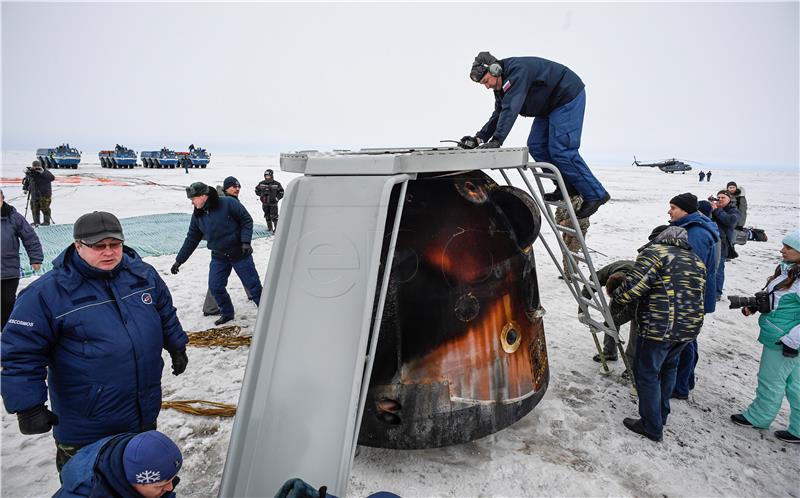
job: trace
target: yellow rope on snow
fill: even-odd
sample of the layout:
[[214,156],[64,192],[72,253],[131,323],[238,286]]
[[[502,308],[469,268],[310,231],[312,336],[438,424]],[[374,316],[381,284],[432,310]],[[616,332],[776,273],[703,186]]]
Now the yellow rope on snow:
[[196,332],[190,332],[188,345],[202,347],[219,346],[233,349],[244,346],[249,346],[251,343],[252,336],[239,336],[241,329],[239,326],[224,326]]
[[[210,416],[233,417],[236,412],[236,405],[227,404],[203,400],[178,400],[174,401],[162,401],[161,409],[174,409],[188,414],[206,416]],[[202,405],[198,407],[192,405]]]

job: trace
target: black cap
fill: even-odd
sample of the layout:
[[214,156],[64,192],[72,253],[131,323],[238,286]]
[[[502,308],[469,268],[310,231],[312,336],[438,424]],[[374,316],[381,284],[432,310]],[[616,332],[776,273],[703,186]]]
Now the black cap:
[[94,212],[82,215],[74,224],[73,231],[73,236],[74,240],[84,241],[89,244],[94,244],[106,238],[113,238],[121,241],[125,240],[120,222],[116,216],[108,212],[94,211]]
[[726,187],[728,187],[733,186],[738,188],[737,182],[731,181],[727,183]]
[[224,191],[231,187],[235,186],[240,188],[241,186],[239,182],[235,177],[231,176],[225,178],[223,184],[223,191]]
[[188,199],[202,195],[207,195],[209,192],[209,186],[201,182],[196,182],[185,188]]
[[672,204],[682,209],[688,214],[695,213],[698,209],[698,201],[696,196],[688,192],[677,195],[670,200],[670,204]]
[[264,172],[264,176],[270,175],[268,176],[274,176],[273,174],[273,170],[271,169],[266,169]]

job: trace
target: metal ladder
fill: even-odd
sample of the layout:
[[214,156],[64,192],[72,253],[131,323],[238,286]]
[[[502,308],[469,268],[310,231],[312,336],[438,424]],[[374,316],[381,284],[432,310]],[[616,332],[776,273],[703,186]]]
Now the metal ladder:
[[[624,343],[614,322],[603,288],[600,284],[587,246],[571,203],[570,197],[560,172],[556,167],[549,163],[535,162],[516,168],[519,175],[526,185],[544,219],[548,222],[558,241],[559,251],[566,259],[567,268],[562,268],[562,261],[542,236],[538,238],[547,251],[579,306],[579,321],[588,326],[598,352],[604,372],[608,373],[609,369],[597,334],[604,333],[614,338],[618,352],[633,380],[632,369],[624,350]],[[560,201],[544,201],[545,187],[542,180],[551,180],[555,182],[562,197]],[[567,209],[569,225],[564,226],[557,224],[552,207]],[[580,243],[580,254],[573,253],[568,248],[562,234],[570,234]],[[508,185],[513,185],[505,169],[498,169]],[[583,286],[593,291],[591,298],[584,297],[581,292]],[[588,269],[588,274],[584,273],[579,263],[584,263]],[[531,183],[529,175],[535,180],[536,186]],[[593,313],[599,313],[600,317],[596,319]]]

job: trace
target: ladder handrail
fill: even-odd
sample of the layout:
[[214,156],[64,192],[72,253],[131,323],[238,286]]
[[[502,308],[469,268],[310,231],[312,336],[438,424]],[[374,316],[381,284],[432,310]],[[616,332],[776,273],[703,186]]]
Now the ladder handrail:
[[[628,363],[623,347],[624,343],[614,322],[610,307],[599,281],[588,247],[586,243],[560,171],[553,164],[538,162],[516,168],[543,217],[547,222],[556,238],[560,251],[567,263],[568,268],[562,268],[562,263],[546,240],[541,235],[537,238],[543,245],[568,287],[579,307],[578,320],[590,328],[604,371],[609,371],[604,354],[596,335],[599,331],[613,337],[626,367],[630,372],[631,367]],[[542,178],[554,181],[562,197],[562,201],[553,202],[544,200],[545,187],[542,182]],[[557,223],[551,206],[564,207],[568,214],[569,226],[565,227]],[[582,257],[574,254],[567,246],[561,232],[567,233],[577,240],[581,249]],[[592,316],[590,307],[602,313],[602,320],[597,320]],[[513,184],[503,168],[498,170],[508,185]],[[578,260],[583,261],[589,269],[587,277],[581,269]],[[587,299],[582,293],[582,288],[592,289]],[[525,171],[529,171],[536,183],[536,189],[531,182]]]

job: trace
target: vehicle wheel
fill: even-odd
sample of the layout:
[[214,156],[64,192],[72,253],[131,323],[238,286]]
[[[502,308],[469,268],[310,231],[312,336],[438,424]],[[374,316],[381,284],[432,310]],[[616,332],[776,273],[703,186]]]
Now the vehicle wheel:
[[205,164],[200,165],[201,168],[206,168],[207,165]]
[[76,164],[72,166],[72,170],[73,169],[77,170],[78,166],[78,164]]
[[116,159],[112,158],[111,160],[110,158],[111,164],[113,169],[118,169],[118,162],[117,164]]

